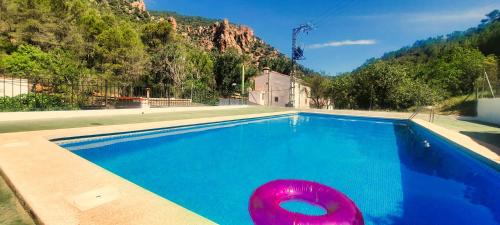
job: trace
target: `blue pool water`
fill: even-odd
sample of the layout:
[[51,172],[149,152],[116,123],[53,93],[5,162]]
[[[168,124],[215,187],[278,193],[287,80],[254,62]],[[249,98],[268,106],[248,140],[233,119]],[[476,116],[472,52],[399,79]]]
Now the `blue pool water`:
[[[405,121],[310,114],[293,115],[201,125],[91,138],[57,141],[60,145],[80,156],[110,171],[217,223],[225,225],[237,225],[252,224],[248,211],[248,201],[253,191],[260,186],[275,179],[301,179],[319,182],[340,190],[352,199],[362,211],[366,224],[409,225],[493,225],[500,224],[500,172],[471,156],[462,149],[436,136],[411,122]],[[317,209],[305,209],[299,204],[284,207],[293,211],[317,213]]]

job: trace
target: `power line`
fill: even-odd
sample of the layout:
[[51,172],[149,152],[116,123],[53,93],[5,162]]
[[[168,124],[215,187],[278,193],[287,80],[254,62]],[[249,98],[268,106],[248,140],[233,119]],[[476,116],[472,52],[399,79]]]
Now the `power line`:
[[315,25],[319,28],[320,27],[325,27],[328,25],[329,25],[334,22],[333,17],[337,17],[343,15],[345,15],[346,9],[351,9],[356,8],[358,7],[353,7],[358,5],[359,0],[350,0],[348,1],[344,1],[342,2],[346,4],[338,5],[338,7],[337,8],[326,16],[321,19],[322,20],[318,22],[317,21]]
[[344,10],[351,7],[356,1],[357,0],[349,0],[347,1],[341,1],[340,3],[332,5],[326,12],[326,13],[319,17],[315,20],[313,20],[315,25],[318,27],[324,22],[331,18],[336,16],[341,15]]
[[321,21],[324,17],[328,16],[331,12],[337,8],[338,4],[334,4],[332,5],[328,8],[315,19],[311,20],[311,23],[316,24]]

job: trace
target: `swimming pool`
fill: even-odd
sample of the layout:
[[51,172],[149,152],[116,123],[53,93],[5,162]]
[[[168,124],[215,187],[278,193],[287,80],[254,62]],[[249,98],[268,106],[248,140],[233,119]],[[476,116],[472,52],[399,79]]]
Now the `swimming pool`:
[[252,224],[248,211],[248,201],[253,191],[260,186],[274,179],[299,179],[315,181],[338,189],[351,198],[362,211],[366,224],[433,224],[474,224],[491,225],[500,223],[500,172],[470,155],[465,151],[409,121],[301,113],[297,115],[288,115],[146,131],[112,135],[59,140],[58,144],[78,155],[116,174],[219,224]]

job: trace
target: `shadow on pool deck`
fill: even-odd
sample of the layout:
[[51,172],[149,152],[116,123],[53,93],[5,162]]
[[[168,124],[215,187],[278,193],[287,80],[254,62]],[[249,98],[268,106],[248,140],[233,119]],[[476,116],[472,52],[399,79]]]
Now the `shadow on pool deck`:
[[473,139],[477,143],[489,149],[494,152],[498,155],[500,155],[500,126],[493,124],[481,122],[476,120],[472,117],[457,117],[453,116],[437,115],[434,122],[435,124],[460,133],[469,137]]
[[500,126],[495,124],[478,121],[473,118],[464,117],[466,118],[459,117],[457,120],[462,122],[465,124],[469,124],[480,129],[460,130],[459,133],[463,134],[475,140],[479,144],[485,147],[490,149],[498,155],[500,155]]
[[464,131],[460,131],[460,133],[472,138],[479,144],[491,150],[497,154],[498,155],[500,155],[500,133],[490,132],[478,132]]

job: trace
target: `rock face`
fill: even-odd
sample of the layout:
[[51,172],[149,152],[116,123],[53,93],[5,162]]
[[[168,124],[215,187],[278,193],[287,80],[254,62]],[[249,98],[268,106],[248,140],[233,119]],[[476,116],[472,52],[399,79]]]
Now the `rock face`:
[[256,41],[253,30],[248,27],[244,26],[231,26],[228,20],[224,19],[222,23],[216,23],[213,28],[214,32],[213,36],[213,40],[215,47],[217,47],[219,51],[224,52],[229,49],[232,48],[236,49],[239,53],[244,53],[250,51],[251,44]]
[[148,9],[146,9],[146,5],[144,1],[145,0],[137,0],[139,1],[135,1],[130,3],[132,7],[134,7],[138,9],[142,12],[144,12]]
[[169,22],[170,24],[171,25],[173,30],[175,31],[173,32],[177,32],[177,22],[175,18],[173,17],[167,17],[168,24]]
[[231,49],[235,50],[241,54],[247,54],[251,56],[254,61],[258,62],[263,57],[276,57],[280,55],[278,51],[271,47],[255,36],[254,32],[249,26],[231,24],[227,19],[220,22],[215,22],[213,25],[192,27],[192,26],[180,24],[177,26],[180,33],[184,37],[193,41],[208,51],[216,50],[220,52],[225,52]]

